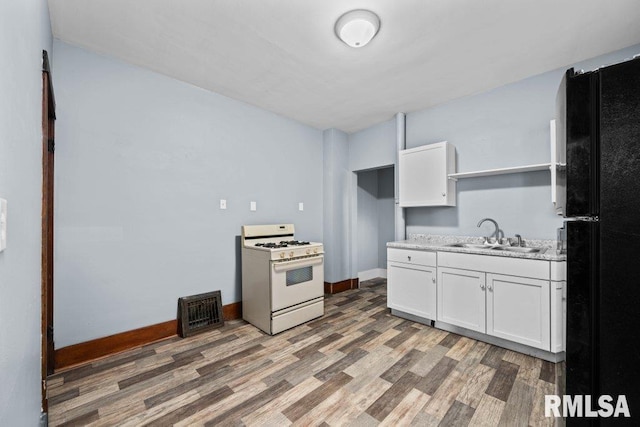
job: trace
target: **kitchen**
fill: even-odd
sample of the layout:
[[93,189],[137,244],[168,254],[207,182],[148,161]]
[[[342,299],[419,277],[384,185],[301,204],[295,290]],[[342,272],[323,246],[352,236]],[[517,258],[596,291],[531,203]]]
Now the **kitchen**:
[[[325,281],[338,287],[357,278],[360,272],[387,267],[384,259],[373,265],[360,265],[355,249],[366,233],[349,224],[358,223],[361,212],[352,208],[358,192],[358,179],[363,172],[395,165],[398,109],[362,129],[345,132],[346,126],[338,122],[332,127],[312,126],[203,90],[92,49],[55,39],[47,49],[52,55],[52,73],[58,110],[56,164],[56,348],[62,348],[170,320],[174,315],[178,297],[221,288],[224,306],[240,301],[240,228],[246,224],[294,223],[298,238],[323,242],[325,251]],[[505,78],[482,91],[463,97],[450,94],[451,99],[433,107],[406,110],[406,149],[447,140],[456,146],[458,172],[549,163],[549,121],[555,117],[555,96],[564,70],[572,66],[589,70],[637,55],[637,40],[587,56],[579,56],[521,78]],[[492,232],[488,224],[479,229],[476,225],[484,216],[496,219],[507,238],[520,233],[524,239],[556,239],[556,229],[563,224],[550,203],[550,172],[540,171],[457,181],[457,207],[406,208],[406,234],[482,236]],[[19,247],[20,224],[10,221],[22,212],[18,183],[0,194],[9,201],[8,246],[1,256],[8,269],[19,261],[9,258]],[[31,207],[39,202],[37,155],[30,168],[8,173],[17,180],[28,178]],[[27,338],[19,338],[18,353],[9,352],[9,359],[31,353],[39,336],[37,324]],[[33,404],[34,387],[17,384],[14,392]],[[37,377],[33,362],[16,364],[25,378]],[[3,307],[3,321],[11,322],[16,309]],[[15,159],[8,146],[3,145],[3,158]],[[19,306],[33,301],[31,285],[30,298],[18,298]],[[2,289],[3,301],[14,291]],[[220,209],[220,199],[227,200],[227,210]],[[2,365],[3,376],[11,365]],[[38,86],[29,92],[39,94]]]

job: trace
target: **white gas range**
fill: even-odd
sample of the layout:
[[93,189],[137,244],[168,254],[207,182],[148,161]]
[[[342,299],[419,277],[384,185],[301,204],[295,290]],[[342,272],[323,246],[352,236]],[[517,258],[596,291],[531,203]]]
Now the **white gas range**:
[[324,311],[324,253],[322,243],[294,240],[294,224],[279,224],[277,225],[261,225],[243,226],[241,239],[242,247],[242,305],[243,319],[269,334],[273,335],[323,315]]

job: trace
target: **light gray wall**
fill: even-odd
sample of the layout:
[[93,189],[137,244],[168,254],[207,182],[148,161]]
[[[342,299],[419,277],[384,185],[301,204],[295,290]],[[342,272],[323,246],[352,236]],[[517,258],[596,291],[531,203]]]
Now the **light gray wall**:
[[0,110],[0,197],[8,201],[7,248],[0,255],[0,386],[0,426],[37,426],[41,408],[40,397],[41,347],[41,216],[42,174],[42,49],[51,53],[52,39],[46,0],[0,1]]
[[386,243],[395,240],[394,215],[395,215],[394,182],[394,167],[389,167],[377,170],[378,180],[378,197],[377,201],[378,221],[378,268],[386,269],[387,259]]
[[354,180],[348,170],[349,151],[347,134],[337,129],[328,129],[323,132],[323,228],[323,241],[325,252],[325,282],[334,283],[354,277],[351,273],[350,238],[352,203],[349,197]]
[[[307,240],[322,240],[322,143],[322,131],[179,81],[57,41],[54,45],[54,75],[59,106],[56,159],[56,264],[55,323],[58,348],[176,318],[177,297],[221,289],[224,304],[241,300],[239,238],[242,224],[295,223],[297,237]],[[227,210],[219,210],[219,199],[227,199]],[[257,201],[257,212],[249,211],[250,201]],[[304,211],[298,211],[298,202],[304,202]]]
[[359,273],[373,269],[378,268],[379,217],[378,208],[378,170],[370,170],[357,173],[358,186],[357,191],[357,238],[358,242],[357,249],[357,269]]
[[[485,93],[456,100],[432,108],[407,115],[407,148],[446,140],[456,146],[458,172],[489,169],[549,162],[549,121],[555,117],[555,102],[558,85],[568,66],[495,89]],[[450,234],[457,235],[484,235],[491,232],[491,227],[479,229],[475,226],[480,218],[493,217],[508,237],[518,233],[527,238],[556,238],[556,228],[562,225],[562,219],[555,215],[550,198],[550,172],[538,172],[458,180],[458,207],[438,208],[409,208],[406,215],[408,233]],[[592,69],[601,65],[614,63],[639,53],[640,48],[637,46],[577,64],[576,68]]]
[[355,133],[349,134],[348,138],[349,150],[349,171],[359,171],[393,165],[395,160],[396,122],[394,118]]
[[363,171],[357,173],[358,186],[357,191],[357,256],[358,272],[379,268],[386,269],[386,243],[394,240],[394,167],[388,167],[379,169]]
[[[360,218],[362,214],[359,201],[362,190],[356,185],[350,186],[350,194],[352,210],[351,241],[354,249],[351,254],[352,266],[351,276],[356,277],[359,272],[374,268],[386,268],[386,247],[382,258],[380,253],[383,239],[394,240],[394,221],[393,188],[390,201],[385,198],[376,202],[379,206],[376,212],[376,230],[367,231],[376,235],[375,240],[360,234],[365,232],[361,229]],[[384,173],[372,170],[394,165],[396,148],[396,120],[393,118],[389,120],[352,134],[348,134],[348,168],[355,180],[363,173]],[[389,231],[386,227],[386,221],[390,221],[391,238],[387,235]],[[391,175],[391,185],[393,186],[393,175]],[[374,264],[373,257],[377,259]],[[367,246],[370,241],[372,246]],[[389,208],[391,212],[389,218]],[[367,253],[362,253],[363,249]]]

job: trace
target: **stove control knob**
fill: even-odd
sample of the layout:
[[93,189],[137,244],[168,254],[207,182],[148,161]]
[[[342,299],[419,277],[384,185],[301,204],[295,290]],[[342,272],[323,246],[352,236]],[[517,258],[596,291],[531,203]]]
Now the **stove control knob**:
[[306,252],[306,254],[310,254],[310,249],[307,249]]
[[285,257],[285,253],[283,252],[280,253],[280,258],[284,258]]
[[318,252],[318,249],[316,248],[314,248],[313,252],[316,253]]
[[289,254],[289,257],[293,257],[294,256],[294,252],[292,250]]

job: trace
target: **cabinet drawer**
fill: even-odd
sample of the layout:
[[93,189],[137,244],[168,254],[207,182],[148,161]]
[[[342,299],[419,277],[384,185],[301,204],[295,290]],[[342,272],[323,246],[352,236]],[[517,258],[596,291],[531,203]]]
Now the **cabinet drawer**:
[[431,266],[436,267],[436,252],[416,250],[393,248],[387,248],[387,257],[388,261],[399,262],[410,264]]
[[438,252],[438,267],[444,267],[483,271],[489,273],[495,273],[546,280],[550,280],[550,272],[549,261],[504,257],[500,256],[469,254],[446,252]]

